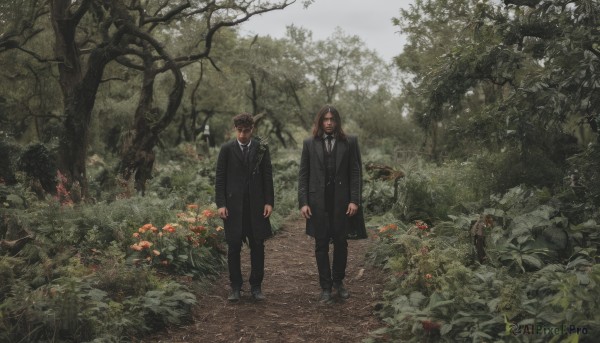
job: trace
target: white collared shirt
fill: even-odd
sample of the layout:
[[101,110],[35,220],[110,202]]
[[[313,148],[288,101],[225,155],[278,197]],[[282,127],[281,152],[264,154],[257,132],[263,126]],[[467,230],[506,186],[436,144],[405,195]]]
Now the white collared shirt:
[[[335,135],[330,135],[333,137],[331,141],[331,146],[332,152],[335,146],[336,140],[336,139]],[[327,138],[328,134],[323,134],[322,138],[323,138],[324,143],[327,144]]]
[[[242,151],[243,153],[243,145],[238,139],[237,142],[239,147]],[[247,144],[248,150],[251,144],[251,139]]]

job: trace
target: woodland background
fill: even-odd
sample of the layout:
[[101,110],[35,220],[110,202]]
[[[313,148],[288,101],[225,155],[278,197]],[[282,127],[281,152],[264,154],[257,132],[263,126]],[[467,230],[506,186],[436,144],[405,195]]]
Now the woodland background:
[[[343,115],[345,131],[358,135],[365,169],[363,198],[371,235],[378,239],[367,259],[390,272],[388,283],[377,308],[386,327],[373,333],[372,341],[592,341],[600,329],[600,268],[598,261],[600,206],[600,4],[594,0],[507,0],[503,1],[417,0],[408,9],[399,9],[393,24],[408,37],[402,53],[388,66],[358,38],[339,31],[326,40],[313,40],[310,31],[290,26],[284,39],[239,36],[236,25],[260,13],[284,9],[292,1],[28,0],[0,0],[0,342],[127,341],[188,319],[198,291],[224,268],[222,232],[214,213],[214,160],[220,145],[232,136],[231,116],[247,111],[257,115],[257,134],[268,139],[273,158],[277,195],[274,228],[295,215],[299,142],[308,135],[315,112],[325,103],[334,103]],[[527,325],[568,329],[551,336],[522,334]]]

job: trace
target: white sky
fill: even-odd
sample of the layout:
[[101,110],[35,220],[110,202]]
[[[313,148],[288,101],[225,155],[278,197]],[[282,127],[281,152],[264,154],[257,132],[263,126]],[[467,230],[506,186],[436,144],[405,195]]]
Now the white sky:
[[287,26],[292,24],[312,31],[314,41],[321,40],[330,36],[336,27],[340,27],[347,35],[357,35],[366,43],[369,48],[378,52],[387,62],[391,62],[393,57],[401,53],[404,43],[404,39],[398,32],[398,28],[392,25],[392,17],[399,17],[399,8],[408,8],[413,0],[317,0],[305,10],[302,4],[302,0],[297,0],[295,3],[283,10],[269,12],[262,15],[253,17],[247,22],[242,24],[239,31],[243,34],[265,36],[269,35],[275,38],[284,38]]

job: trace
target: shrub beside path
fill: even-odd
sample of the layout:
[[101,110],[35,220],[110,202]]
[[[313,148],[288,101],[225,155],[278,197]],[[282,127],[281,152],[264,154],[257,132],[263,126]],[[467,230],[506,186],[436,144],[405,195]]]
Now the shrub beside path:
[[198,295],[198,304],[194,311],[194,323],[185,326],[171,327],[162,333],[144,338],[143,342],[292,342],[359,342],[368,337],[370,332],[385,325],[374,314],[374,305],[381,298],[384,277],[382,271],[365,265],[365,254],[373,239],[349,241],[349,256],[345,283],[351,295],[347,301],[337,300],[331,304],[318,303],[319,289],[316,263],[314,257],[314,241],[305,234],[303,221],[294,221],[286,224],[278,234],[266,242],[265,273],[263,292],[267,299],[262,302],[255,302],[251,297],[247,281],[249,274],[249,251],[245,246],[242,252],[242,270],[245,281],[241,302],[230,304],[227,300],[229,289],[228,273],[224,272],[207,291]]

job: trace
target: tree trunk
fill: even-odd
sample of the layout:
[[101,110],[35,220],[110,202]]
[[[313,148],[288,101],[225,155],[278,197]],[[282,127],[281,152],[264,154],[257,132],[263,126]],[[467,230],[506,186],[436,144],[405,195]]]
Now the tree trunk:
[[153,107],[153,102],[154,82],[158,72],[153,67],[153,55],[147,51],[144,61],[144,72],[142,88],[135,115],[133,127],[134,135],[132,144],[125,149],[120,166],[120,172],[124,179],[128,180],[133,174],[135,178],[135,188],[143,197],[145,194],[145,188],[147,180],[151,178],[155,155],[153,150],[158,142],[159,135],[172,121],[180,104],[183,95],[184,85],[183,77],[179,68],[167,58],[171,70],[175,78],[173,89],[169,97],[169,102],[166,110],[163,116],[151,126],[148,120],[148,114],[152,114],[158,117],[158,109]]
[[154,84],[156,73],[152,66],[152,55],[148,52],[144,61],[144,65],[143,82],[133,124],[133,129],[134,135],[132,143],[125,151],[122,159],[120,171],[125,180],[129,180],[133,174],[135,177],[135,189],[144,196],[145,194],[145,183],[151,176],[155,156],[153,149],[159,139],[151,130],[148,120],[149,115],[157,116],[157,109],[152,109],[153,101]]
[[[69,9],[72,2],[68,0],[54,0],[50,2],[51,8],[51,19],[55,35],[55,53],[58,60],[59,82],[63,96],[64,116],[64,131],[59,143],[59,168],[71,183],[71,195],[76,202],[87,197],[88,191],[86,172],[86,163],[89,133],[89,125],[96,98],[96,94],[106,65],[109,61],[116,57],[117,53],[105,48],[93,50],[87,61],[87,65],[84,72],[75,37],[78,23],[86,9],[84,3],[73,15]],[[79,185],[81,192],[76,192]]]

